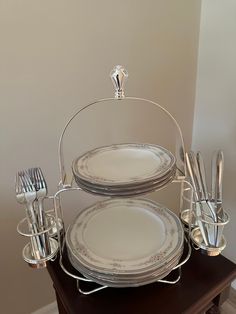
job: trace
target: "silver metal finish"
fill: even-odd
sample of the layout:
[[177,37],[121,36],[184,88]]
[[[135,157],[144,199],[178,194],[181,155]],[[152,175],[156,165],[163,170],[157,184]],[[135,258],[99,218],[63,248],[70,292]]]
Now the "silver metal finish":
[[[187,164],[195,193],[195,201],[196,220],[198,227],[198,233],[191,232],[191,238],[195,245],[208,252],[207,254],[213,255],[212,248],[218,251],[220,246],[222,251],[224,247],[220,244],[223,238],[222,234],[224,226],[228,223],[229,219],[227,213],[223,210],[222,203],[222,188],[223,156],[221,151],[219,151],[213,156],[212,165],[212,191],[213,199],[207,190],[206,177],[203,159],[200,152],[198,152],[196,157],[193,152],[187,155]],[[199,239],[199,233],[201,233],[201,242]],[[219,197],[219,202],[217,199],[217,194]],[[192,228],[189,225],[189,230]],[[198,236],[194,237],[197,233]]]
[[187,166],[191,180],[195,197],[196,203],[196,212],[197,222],[201,231],[203,239],[204,242],[206,246],[209,245],[207,234],[206,230],[201,220],[202,216],[202,210],[201,206],[200,201],[199,189],[198,184],[194,170],[195,170],[194,167],[193,159],[191,159],[192,155],[187,153],[186,154],[186,160]]
[[[223,179],[224,161],[224,157],[223,153],[220,149],[219,151],[215,152],[212,159],[212,185],[211,198],[214,205],[217,217],[217,219],[223,219],[224,215],[224,212],[222,202],[222,185]],[[222,229],[217,228],[216,233],[217,231],[217,239],[221,239],[221,235]],[[216,241],[216,246],[218,246],[220,242]]]
[[26,210],[26,215],[30,232],[34,235],[31,239],[31,244],[33,253],[35,257],[35,258],[40,259],[41,256],[45,256],[44,253],[40,237],[36,234],[38,234],[38,229],[36,217],[33,206],[33,203],[36,198],[36,192],[28,175],[26,171],[22,171],[17,173],[16,178],[16,183],[15,187],[16,193],[16,198],[19,203],[25,205],[27,209]]
[[[46,233],[52,233],[51,229],[52,230],[54,230],[56,225],[55,218],[53,215],[47,214],[46,216],[47,222],[48,220],[47,227],[43,228],[45,229],[37,233],[38,236],[42,235]],[[21,235],[27,237],[31,237],[33,236],[31,232],[28,229],[26,225],[27,225],[27,219],[26,217],[21,220],[20,221],[17,226],[17,232]]]
[[[37,219],[39,231],[43,231],[47,226],[47,221],[45,217],[45,214],[43,202],[45,198],[47,195],[47,186],[46,181],[44,178],[42,171],[38,166],[37,168],[33,168],[29,169],[29,173],[31,180],[36,192],[36,199],[34,203],[38,205],[37,208]],[[49,237],[47,233],[43,233],[41,237],[45,251],[45,255],[49,254],[50,250],[49,243]]]
[[189,180],[184,180],[181,185],[181,189],[180,196],[181,194],[180,201],[180,211],[179,215],[184,227],[185,231],[189,233],[193,227],[197,226],[196,215],[196,203],[194,199],[194,193],[193,188]]
[[171,281],[169,280],[158,280],[157,282],[161,283],[172,284],[170,285],[178,283],[179,279],[180,281],[181,275],[181,269],[179,266],[178,271],[178,275],[176,279]]
[[[87,295],[91,294],[108,287],[107,285],[98,287],[99,288],[89,290],[87,291],[82,290],[79,285],[79,281],[84,281],[93,283],[93,281],[87,278],[74,274],[67,270],[64,264],[63,263],[63,254],[65,245],[65,241],[61,239],[61,235],[59,233],[58,235],[59,249],[60,255],[59,262],[61,267],[66,274],[73,278],[77,280],[77,284],[78,290],[81,294]],[[59,218],[58,214],[59,212],[61,216],[62,209],[61,208],[61,195],[68,192],[69,191],[84,191],[77,187],[69,187],[69,186],[65,188],[58,191],[54,196],[55,217]],[[180,273],[180,267],[185,264],[188,260],[191,254],[191,246],[189,241],[186,237],[185,240],[188,244],[188,251],[186,257],[176,266],[175,266],[173,270],[178,269]],[[166,280],[160,281],[161,282],[169,284],[173,284],[177,282],[180,278],[180,274],[177,279],[173,281]],[[172,182],[180,184],[184,181],[177,179]],[[185,182],[189,184],[187,181]]]
[[[224,156],[222,151],[220,150],[219,150],[217,155],[216,164],[216,172],[217,174],[216,179],[216,183],[215,194],[216,192],[215,199],[215,205],[217,216],[219,219],[223,219],[224,217],[224,212],[222,203],[223,199],[223,195],[222,188],[223,182],[224,162]],[[217,235],[218,240],[216,243],[217,247],[219,245],[219,241],[220,241],[223,230],[223,228],[217,228]]]
[[101,286],[97,288],[90,290],[86,291],[80,288],[79,281],[78,279],[76,282],[77,286],[77,290],[82,294],[85,295],[89,295],[104,289],[107,288],[109,287],[107,286]]
[[225,247],[226,245],[226,241],[224,237],[225,236],[222,236],[221,241],[219,247],[214,247],[206,246],[203,241],[202,234],[199,228],[197,227],[198,228],[194,228],[191,232],[191,238],[194,244],[199,248],[203,250],[203,253],[205,253],[210,256],[216,256],[220,254]]
[[217,180],[218,178],[217,183],[216,196],[217,202],[223,203],[222,202],[222,184],[223,180],[224,162],[224,156],[222,151],[219,151],[217,157],[217,173],[218,171]]
[[208,207],[209,205],[210,212],[215,222],[217,222],[217,217],[215,209],[212,205],[209,199],[209,194],[206,181],[206,176],[205,167],[204,163],[203,158],[200,152],[198,152],[196,156],[199,172],[201,181],[202,195],[202,200],[207,202]]
[[[202,222],[210,229],[215,228],[216,232],[217,231],[215,235],[215,240],[212,245],[214,247],[219,247],[223,236],[223,231],[224,227],[229,221],[229,217],[225,210],[224,212],[223,210],[223,216],[218,218],[217,222],[211,222],[207,219],[202,219]],[[214,205],[215,204],[211,205],[214,206]]]
[[49,224],[52,225],[52,228],[49,229],[48,234],[51,238],[56,238],[57,240],[57,233],[59,227],[59,229],[60,234],[63,233],[63,222],[61,218],[58,218],[57,224],[53,224],[49,221],[54,220],[54,216],[50,215],[50,217],[48,219]]
[[125,97],[118,100],[115,98],[107,98],[98,100],[87,105],[82,108],[75,113],[69,120],[66,124],[61,134],[59,141],[58,155],[59,163],[60,175],[61,179],[59,183],[59,189],[63,189],[71,186],[71,181],[65,169],[64,150],[63,146],[64,142],[64,137],[68,128],[74,119],[81,113],[85,110],[94,106],[101,104],[105,102],[114,101],[122,101],[125,99],[133,101],[141,101],[145,104],[146,103],[150,104],[156,107],[168,116],[171,121],[175,127],[176,135],[176,150],[175,154],[178,171],[178,178],[183,179],[186,177],[185,149],[183,137],[181,129],[179,125],[173,116],[163,107],[153,101],[142,98],[134,97]]
[[[182,133],[180,128],[177,122],[174,118],[166,109],[162,107],[158,104],[152,101],[146,99],[134,97],[125,97],[124,92],[124,83],[127,77],[127,73],[123,67],[115,67],[112,72],[111,75],[112,80],[115,87],[115,97],[102,99],[91,103],[85,106],[76,112],[69,120],[65,126],[62,132],[59,142],[59,148],[58,152],[59,156],[59,164],[60,168],[61,180],[59,184],[59,190],[54,196],[54,201],[55,217],[57,222],[59,217],[62,217],[63,213],[61,202],[61,195],[65,192],[75,190],[80,191],[85,189],[83,188],[73,187],[73,180],[71,180],[70,175],[66,171],[64,157],[64,148],[63,150],[64,137],[68,128],[73,120],[78,116],[85,110],[94,106],[98,106],[104,102],[115,101],[119,102],[125,99],[131,101],[140,101],[150,104],[154,106],[168,116],[175,128],[176,132],[176,149],[175,154],[177,162],[177,167],[178,171],[172,182],[180,184],[185,180],[186,175],[185,154],[184,143]],[[62,258],[60,258],[60,263],[63,270],[69,275],[74,278],[78,280],[84,280],[84,279],[68,272],[65,268],[62,262]],[[60,243],[61,243],[61,236],[58,231],[58,240],[59,244],[60,256],[62,257],[63,252],[63,248]],[[81,293],[87,294],[92,293],[97,291],[97,289],[89,291],[83,291],[79,288]],[[189,253],[188,257],[180,265],[187,261],[191,253]]]
[[187,210],[183,210],[180,214],[180,218],[184,225],[188,227],[190,223],[191,228],[197,225],[196,223],[196,219],[194,211],[189,209],[185,209]]
[[[17,231],[22,235],[30,238],[30,242],[24,247],[23,252],[23,258],[31,267],[36,268],[42,268],[46,267],[46,262],[49,260],[53,260],[55,257],[59,248],[58,242],[56,240],[49,237],[49,233],[55,228],[55,220],[54,216],[50,215],[45,215],[43,223],[39,221],[36,210],[35,202],[38,201],[37,197],[43,199],[45,194],[45,190],[41,193],[37,193],[35,188],[39,183],[40,178],[34,177],[32,181],[29,174],[30,170],[18,172],[16,176],[16,197],[19,203],[23,204],[26,209],[26,218],[22,219],[17,226]],[[46,188],[40,185],[39,189],[44,189]],[[47,239],[49,243],[45,244],[45,239]],[[33,175],[31,171],[31,176]],[[44,210],[43,213],[44,216]]]
[[119,65],[118,65],[114,67],[110,74],[110,76],[115,88],[115,98],[120,99],[125,97],[124,92],[124,84],[126,80],[128,77],[128,73],[124,67]]
[[[209,200],[209,195],[206,180],[205,166],[204,163],[203,158],[200,152],[197,152],[196,159],[197,165],[199,172],[200,185],[201,193],[201,203],[203,204],[204,208],[204,213],[208,214],[209,212],[210,221],[218,222],[217,221],[217,217],[216,213],[215,208],[211,203]],[[216,244],[217,232],[217,228],[213,224],[209,224],[208,227],[208,235],[209,241],[211,245]]]
[[216,206],[217,215],[221,217],[223,216],[222,199],[223,199],[222,190],[223,180],[224,162],[224,156],[222,151],[218,151],[216,161],[216,174],[215,193],[215,198],[214,198]]
[[211,164],[211,197],[212,201],[216,202],[214,201],[218,198],[216,198],[216,193],[217,177],[217,165],[216,167],[217,161],[217,157],[218,153],[217,151],[215,152],[214,153],[212,157]]
[[178,269],[186,263],[189,259],[191,255],[191,247],[189,239],[185,236],[185,242],[187,243],[188,247],[188,252],[185,258],[177,265],[173,268],[173,270]]
[[[97,288],[85,291],[84,290],[80,288],[79,282],[82,281],[94,283],[93,282],[92,280],[85,277],[79,276],[68,271],[63,263],[63,254],[65,246],[65,239],[63,239],[60,246],[61,254],[60,253],[59,263],[62,269],[66,274],[75,279],[76,279],[77,287],[78,291],[82,294],[87,295],[97,292],[101,290],[110,287],[106,285],[104,286],[102,285]],[[157,280],[157,282],[169,284],[174,284],[178,282],[180,280],[181,276],[181,266],[182,266],[187,262],[191,255],[191,246],[189,240],[185,236],[185,240],[188,246],[188,250],[186,256],[182,258],[178,265],[177,265],[172,269],[174,270],[178,270],[179,274],[177,278],[176,279],[171,281],[163,279]],[[64,191],[58,191],[57,194],[57,198],[58,200],[58,196],[63,192],[67,192],[65,188]],[[80,190],[77,188],[71,188],[74,190]],[[180,180],[175,182],[180,183]]]
[[46,257],[37,259],[33,256],[32,255],[31,246],[30,248],[29,242],[24,248],[22,253],[23,257],[23,258],[29,265],[30,266],[34,268],[41,268],[46,267],[46,262],[52,259],[57,253],[59,248],[58,243],[55,239],[50,238],[50,249],[49,253]]

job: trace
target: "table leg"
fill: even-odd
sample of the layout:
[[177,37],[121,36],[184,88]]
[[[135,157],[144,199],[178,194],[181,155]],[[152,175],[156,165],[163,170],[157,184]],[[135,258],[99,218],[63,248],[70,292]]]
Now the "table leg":
[[230,285],[226,287],[213,301],[215,305],[219,307],[229,298],[230,286]]
[[64,307],[64,305],[63,305],[59,296],[56,291],[55,291],[57,303],[59,314],[68,314]]

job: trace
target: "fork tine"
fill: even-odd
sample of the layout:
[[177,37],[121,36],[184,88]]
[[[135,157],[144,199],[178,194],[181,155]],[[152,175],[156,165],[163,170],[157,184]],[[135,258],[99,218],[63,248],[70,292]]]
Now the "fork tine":
[[40,173],[40,168],[39,167],[35,169],[35,174],[37,178],[38,188],[41,189],[43,188],[42,180],[41,171]]
[[23,193],[27,192],[27,187],[24,176],[22,171],[21,171],[17,174],[19,174],[19,188],[20,186]]
[[25,179],[25,183],[27,191],[35,191],[34,185],[33,185],[28,172],[29,171],[25,170],[23,171],[23,175],[22,177],[24,181]]
[[37,192],[40,188],[40,184],[39,179],[37,173],[37,169],[39,168],[33,168],[33,173],[34,181],[36,190]]
[[39,168],[41,167],[37,168],[37,172],[39,179],[40,184],[41,182],[41,187],[43,188],[47,188],[46,180],[45,179],[42,172],[41,168]]
[[30,168],[29,171],[29,175],[32,183],[36,191],[38,190],[37,185],[37,181],[35,177],[35,168]]
[[23,176],[22,177],[24,181],[25,179],[25,183],[28,188],[30,188],[31,183],[30,183],[27,171],[25,169],[23,172]]
[[29,170],[30,179],[31,179],[33,185],[34,185],[35,190],[37,191],[41,188],[40,184],[40,180],[38,176],[38,172],[37,169],[39,168],[35,167],[30,169]]
[[35,181],[34,178],[35,180],[33,173],[34,175],[34,168],[30,168],[29,170],[28,168],[28,172],[33,185],[35,186]]
[[16,194],[19,194],[21,192],[19,178],[19,173],[16,173],[15,180],[15,188]]

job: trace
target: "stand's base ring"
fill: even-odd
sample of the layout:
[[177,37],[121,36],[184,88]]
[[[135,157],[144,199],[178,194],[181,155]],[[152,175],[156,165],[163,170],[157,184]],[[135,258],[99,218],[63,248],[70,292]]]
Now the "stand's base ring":
[[201,252],[209,256],[215,256],[219,255],[226,246],[226,241],[223,235],[221,241],[221,242],[219,247],[207,247],[203,242],[203,240],[200,229],[198,226],[197,228],[195,228],[191,231],[190,236],[193,243],[195,249],[201,249]]
[[[94,284],[94,283],[91,279],[85,278],[81,276],[80,277],[76,275],[69,272],[63,264],[62,259],[62,254],[59,259],[59,262],[62,269],[66,274],[75,279],[76,279],[77,288],[80,293],[84,295],[88,295],[99,291],[103,289],[108,288],[108,286],[103,286],[101,285],[97,288],[85,291],[81,289],[80,285],[80,281],[82,281]],[[161,279],[156,280],[156,282],[170,284],[172,285],[177,283],[180,280],[181,276],[181,266],[185,264],[188,260],[190,258],[191,252],[191,245],[189,241],[185,235],[185,242],[186,240],[188,250],[187,254],[183,260],[171,270],[171,272],[177,270],[178,274],[177,278],[173,280]],[[64,245],[62,245],[62,248],[64,248]]]
[[23,259],[27,262],[30,267],[38,269],[47,267],[46,262],[53,259],[56,255],[58,251],[59,247],[58,243],[55,239],[51,238],[49,238],[50,244],[50,254],[44,258],[40,259],[35,259],[32,255],[31,248],[31,244],[29,243],[27,243],[22,252]]

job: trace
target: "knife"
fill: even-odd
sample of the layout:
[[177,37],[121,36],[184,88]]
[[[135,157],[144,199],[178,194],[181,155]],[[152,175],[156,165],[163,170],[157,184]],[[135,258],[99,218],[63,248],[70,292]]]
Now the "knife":
[[199,167],[199,171],[201,182],[201,186],[203,194],[203,199],[206,200],[206,201],[208,205],[212,216],[215,222],[217,222],[217,217],[216,212],[214,207],[209,199],[209,195],[206,180],[206,174],[204,162],[202,155],[200,152],[198,152],[196,157],[198,166]]
[[216,190],[216,197],[217,203],[223,204],[222,203],[222,184],[223,180],[224,162],[224,158],[223,151],[220,150],[217,155],[216,165],[217,169],[217,173]]
[[212,166],[211,179],[211,199],[215,204],[215,206],[217,202],[216,195],[216,190],[217,174],[217,168],[216,163],[217,165],[217,159],[218,151],[216,151],[213,153],[211,165]]
[[203,224],[201,220],[202,218],[202,209],[200,196],[199,191],[198,181],[196,176],[194,158],[194,153],[192,152],[188,153],[190,154],[186,153],[186,162],[188,171],[190,176],[194,194],[195,195],[196,205],[196,210],[197,222],[201,232],[205,245],[208,246],[209,244],[207,237],[207,234]]
[[203,199],[208,200],[208,190],[206,180],[206,174],[205,167],[202,155],[198,150],[196,157],[199,170],[199,174],[201,183],[202,193]]
[[212,190],[211,195],[212,193],[212,199],[215,203],[216,209],[217,214],[220,214],[221,217],[222,215],[221,211],[222,207],[222,184],[223,180],[224,162],[224,158],[223,151],[219,150],[220,151],[215,152],[212,159]]
[[209,195],[206,180],[206,174],[204,162],[202,155],[199,151],[196,157],[199,169],[201,179],[204,201],[203,201],[208,206],[204,207],[209,213],[210,218],[214,221],[209,221],[208,228],[210,241],[211,245],[216,245],[217,241],[218,229],[217,225],[211,223],[217,223],[218,221],[217,213],[216,212],[216,208],[209,198]]
[[[224,219],[224,213],[222,205],[222,184],[223,180],[224,162],[224,158],[223,151],[219,150],[218,151],[214,153],[212,161],[212,200],[214,200],[217,217],[218,223],[220,219],[222,222]],[[217,226],[216,246],[219,246],[222,236],[223,229],[222,226]]]

